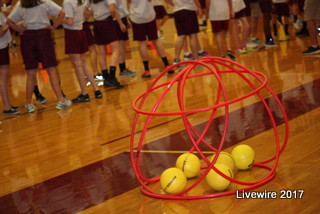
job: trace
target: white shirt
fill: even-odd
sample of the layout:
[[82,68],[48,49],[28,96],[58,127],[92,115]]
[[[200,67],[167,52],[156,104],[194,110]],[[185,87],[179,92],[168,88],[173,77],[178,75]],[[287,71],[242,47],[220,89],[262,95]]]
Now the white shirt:
[[152,4],[155,6],[163,6],[164,5],[163,0],[152,0]]
[[108,5],[116,2],[113,0],[104,0],[97,3],[96,4],[92,3],[91,4],[89,0],[86,0],[85,5],[85,7],[90,8],[93,13],[94,20],[101,21],[106,19],[111,15],[110,10]]
[[148,23],[154,20],[156,16],[152,3],[146,0],[132,0],[130,6],[130,19],[135,23],[139,24]]
[[196,11],[197,9],[197,7],[193,0],[172,0],[172,1],[174,5],[173,12],[176,12],[182,10],[189,10]]
[[50,26],[50,22],[48,16],[57,16],[61,10],[62,8],[52,1],[50,0],[42,0],[43,3],[31,8],[25,8],[21,7],[20,1],[16,4],[13,10],[9,15],[8,18],[14,22],[14,23],[18,23],[20,21],[24,21],[23,25],[24,25],[25,28],[35,30],[45,28]]
[[84,20],[84,4],[78,6],[78,1],[76,0],[64,0],[63,5],[63,9],[64,9],[66,14],[65,17],[66,18],[73,18],[73,25],[71,25],[63,24],[63,27],[67,29],[74,30],[81,30],[82,28],[82,24]]
[[124,18],[124,17],[128,16],[129,12],[128,14],[128,10],[126,4],[124,4],[123,0],[115,0],[117,12],[119,13],[120,17],[120,18]]
[[213,21],[229,20],[230,18],[230,14],[229,5],[227,0],[210,0],[209,15],[209,19]]
[[[12,37],[11,39],[11,34],[9,28],[6,33],[1,37],[0,38],[0,49],[2,49],[6,48],[11,41]],[[0,12],[0,25],[1,27],[5,27],[7,25],[6,20],[6,18],[4,14]]]
[[286,0],[272,0],[274,4],[275,3],[286,3]]

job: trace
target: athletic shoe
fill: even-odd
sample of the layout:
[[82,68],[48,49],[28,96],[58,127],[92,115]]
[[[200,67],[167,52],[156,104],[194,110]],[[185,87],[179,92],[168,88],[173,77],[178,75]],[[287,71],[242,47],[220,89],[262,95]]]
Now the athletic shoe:
[[309,33],[307,29],[301,29],[300,31],[296,33],[296,36],[309,36]]
[[115,87],[120,89],[125,87],[123,86],[119,83],[115,77],[114,78],[110,78],[110,77],[104,80],[104,87]]
[[88,102],[90,101],[89,95],[88,94],[82,95],[84,94],[80,94],[79,96],[72,100],[73,103]]
[[145,72],[141,75],[143,78],[147,78],[151,77],[150,71],[148,70],[147,71],[143,71]]
[[173,61],[173,64],[176,64],[180,62],[180,59],[175,58]]
[[29,113],[31,113],[35,111],[35,106],[32,104],[26,104],[25,107]]
[[235,59],[236,57],[232,51],[230,50],[227,51],[227,55],[228,55],[230,59]]
[[95,98],[102,98],[102,94],[100,90],[98,90],[94,92],[95,96]]
[[246,54],[247,53],[247,49],[245,48],[239,48],[236,50],[240,53],[238,54]]
[[[168,71],[168,74],[172,74],[176,72],[175,71],[171,69],[171,70]],[[166,66],[166,70],[168,67],[170,66]]]
[[3,110],[3,115],[15,115],[20,113],[20,112],[12,107],[11,108],[7,110]]
[[132,77],[136,76],[136,72],[134,72],[128,69],[125,69],[121,72],[120,73],[119,77],[121,78]]
[[277,44],[272,40],[267,42],[266,41],[265,45],[267,48],[274,47],[278,46],[278,44]]
[[188,53],[190,54],[184,54],[184,60],[194,60],[192,53]]
[[69,100],[65,99],[65,101],[64,102],[58,101],[57,105],[56,106],[57,109],[60,110],[69,108],[72,104],[73,103]]
[[12,109],[16,110],[20,110],[20,107],[18,106],[11,106]]
[[104,80],[103,75],[101,74],[96,74],[98,75],[94,75],[95,82],[96,81],[100,81]]
[[304,55],[315,54],[320,53],[320,47],[319,46],[315,47],[310,46],[308,49],[302,52]]
[[257,44],[260,44],[265,43],[263,41],[257,38],[250,38],[250,42]]
[[38,94],[40,95],[36,96],[36,102],[39,104],[44,104],[48,101],[47,100],[46,98],[41,95],[43,94]]
[[212,55],[204,51],[202,51],[198,53],[198,56],[201,57],[207,57],[212,56]]
[[246,46],[249,48],[254,48],[252,49],[257,48],[259,47],[259,43],[256,43],[250,40],[250,41],[247,42]]

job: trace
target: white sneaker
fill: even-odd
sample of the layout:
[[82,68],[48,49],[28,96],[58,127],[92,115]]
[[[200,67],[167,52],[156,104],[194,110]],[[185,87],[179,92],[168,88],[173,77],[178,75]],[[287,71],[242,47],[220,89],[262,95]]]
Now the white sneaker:
[[26,104],[25,107],[29,113],[31,113],[35,111],[35,106],[32,104]]
[[56,106],[57,109],[60,110],[69,108],[72,104],[73,103],[69,100],[65,99],[65,102],[63,103],[60,101],[59,100]]

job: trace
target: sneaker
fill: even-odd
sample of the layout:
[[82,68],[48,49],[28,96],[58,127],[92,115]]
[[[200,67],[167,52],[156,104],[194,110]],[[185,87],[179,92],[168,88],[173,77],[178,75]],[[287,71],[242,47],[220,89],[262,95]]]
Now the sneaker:
[[[174,74],[175,72],[175,71],[171,69],[171,70],[168,71],[168,74]],[[166,66],[166,70],[168,67],[170,66]]]
[[120,75],[119,75],[121,78],[132,77],[136,76],[136,72],[134,72],[128,69],[124,69],[121,73],[120,71]]
[[232,51],[230,50],[227,51],[227,55],[228,55],[230,59],[235,59],[236,57]]
[[246,46],[249,48],[253,48],[254,49],[259,47],[259,44],[251,41],[251,40],[247,42]]
[[15,109],[12,107],[11,108],[7,110],[3,110],[3,115],[15,115],[20,113],[19,110]]
[[65,101],[63,103],[60,101],[59,100],[56,106],[57,109],[60,110],[69,108],[72,104],[73,103],[69,100],[65,99]]
[[47,100],[46,98],[41,95],[43,94],[39,94],[36,98],[36,102],[39,104],[44,104],[48,101]]
[[236,50],[240,53],[238,54],[246,54],[247,53],[247,49],[244,47],[243,48],[239,48]]
[[95,96],[95,98],[102,98],[102,94],[100,90],[98,90],[94,92]]
[[35,106],[32,104],[26,104],[25,107],[29,113],[31,113],[35,111]]
[[265,45],[267,48],[279,46],[273,41],[274,40],[270,41],[269,41],[265,43]]
[[250,42],[257,44],[260,44],[265,43],[263,41],[258,38],[250,38]]
[[16,110],[20,110],[20,107],[18,106],[11,106],[12,109]]
[[73,103],[88,102],[90,101],[89,95],[88,94],[82,95],[84,94],[80,94],[79,96],[72,100]]
[[207,57],[212,56],[212,55],[204,51],[202,51],[198,53],[198,56],[201,57]]
[[118,82],[116,78],[108,78],[104,80],[104,87],[115,87],[120,89],[125,87],[123,86]]
[[309,34],[308,30],[304,29],[300,30],[300,31],[296,33],[296,36],[309,36]]
[[174,65],[180,62],[180,59],[175,58],[173,61],[173,63]]
[[189,54],[184,54],[184,60],[193,60],[194,59],[192,53],[187,53]]
[[306,50],[302,52],[305,56],[306,55],[320,53],[320,47],[319,46],[315,47],[311,46]]
[[150,71],[148,70],[147,71],[143,71],[145,72],[141,75],[143,78],[147,78],[151,77]]
[[96,81],[100,81],[104,80],[103,75],[101,74],[96,74],[98,75],[94,75],[95,82]]

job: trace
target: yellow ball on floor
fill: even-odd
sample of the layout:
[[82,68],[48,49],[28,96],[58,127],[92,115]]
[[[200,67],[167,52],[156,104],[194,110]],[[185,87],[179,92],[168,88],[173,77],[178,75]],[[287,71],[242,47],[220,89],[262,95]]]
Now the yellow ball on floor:
[[[229,186],[231,182],[227,179],[218,174],[217,172],[212,169],[211,169],[209,173],[207,174],[206,179],[206,180],[210,187],[217,191],[222,191],[226,190]],[[225,165],[221,164],[215,164],[214,166],[220,171],[224,174],[232,178],[233,178],[234,175],[231,169]]]
[[231,153],[232,156],[234,160],[236,167],[240,170],[246,170],[251,168],[254,163],[255,159],[255,151],[248,145],[244,144],[234,147]]
[[176,168],[168,168],[161,174],[160,179],[160,183],[163,190],[168,193],[171,194],[177,193],[182,191],[185,187],[187,183],[187,179],[184,173],[180,169]]
[[[235,165],[232,155],[226,152],[220,152],[219,156],[216,162],[214,163],[217,164],[223,164],[230,168],[233,171],[235,167]],[[210,162],[214,160],[215,155],[213,155],[210,159],[209,157]]]
[[180,155],[176,161],[176,167],[182,170],[188,179],[196,176],[199,174],[201,168],[201,164],[199,158],[195,155],[191,153],[186,153],[181,155]]

